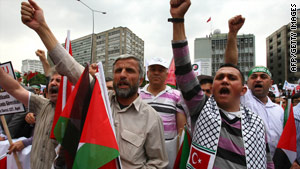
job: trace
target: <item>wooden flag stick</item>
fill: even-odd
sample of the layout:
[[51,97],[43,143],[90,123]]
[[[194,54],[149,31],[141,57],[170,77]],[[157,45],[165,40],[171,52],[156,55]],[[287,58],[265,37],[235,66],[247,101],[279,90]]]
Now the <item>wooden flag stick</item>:
[[[10,133],[8,129],[8,128],[4,115],[1,115],[0,118],[1,116],[1,121],[3,125],[4,130],[7,137],[10,145],[13,143],[12,140]],[[13,152],[13,155],[15,159],[18,169],[22,169],[22,167],[18,157],[16,153],[17,152]]]

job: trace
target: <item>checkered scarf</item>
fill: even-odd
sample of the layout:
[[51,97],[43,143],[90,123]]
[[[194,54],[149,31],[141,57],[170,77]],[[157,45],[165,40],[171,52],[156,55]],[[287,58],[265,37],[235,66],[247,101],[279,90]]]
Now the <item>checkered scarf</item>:
[[[263,168],[267,168],[266,146],[265,137],[265,128],[263,122],[260,117],[259,117],[244,106],[241,106],[241,110],[243,111],[241,119],[241,126],[244,143],[247,168],[252,169]],[[221,118],[217,104],[214,97],[210,97],[207,101],[200,114],[197,120],[195,130],[193,134],[192,142],[209,149],[214,150],[216,156],[217,147],[221,129]]]

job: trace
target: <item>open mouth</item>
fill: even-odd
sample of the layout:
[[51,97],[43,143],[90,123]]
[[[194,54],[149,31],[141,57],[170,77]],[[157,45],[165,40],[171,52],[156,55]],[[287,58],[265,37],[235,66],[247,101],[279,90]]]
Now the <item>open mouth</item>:
[[58,86],[51,86],[49,92],[51,94],[59,93],[58,92],[59,89]]
[[219,93],[222,95],[229,95],[230,94],[230,90],[228,88],[224,87],[220,89]]
[[124,87],[127,86],[125,87],[129,86],[129,83],[127,81],[119,81],[118,86],[120,87]]
[[262,88],[264,87],[260,84],[256,84],[255,86],[254,84],[254,88]]

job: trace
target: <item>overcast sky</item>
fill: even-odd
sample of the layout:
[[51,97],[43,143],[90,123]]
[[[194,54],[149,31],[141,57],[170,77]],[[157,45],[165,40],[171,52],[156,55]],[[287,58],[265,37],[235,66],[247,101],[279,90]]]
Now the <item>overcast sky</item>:
[[[224,1],[218,0],[194,0],[185,18],[186,33],[189,43],[191,55],[194,58],[194,39],[204,37],[210,33],[211,29],[220,29],[222,33],[228,33],[228,19],[238,14],[242,15],[247,19],[239,34],[255,34],[256,65],[266,65],[266,37],[282,26],[290,22],[290,13],[291,3],[296,3],[296,0],[228,0]],[[81,0],[96,10],[103,11],[107,11],[106,15],[95,13],[95,34],[116,27],[122,26],[130,29],[145,42],[145,58],[156,57],[163,57],[169,61],[172,56],[171,44],[172,34],[172,24],[166,21],[170,17],[169,10],[169,0]],[[46,49],[35,32],[22,24],[20,17],[20,8],[22,0],[0,0],[0,62],[12,61],[14,69],[21,70],[22,60],[27,59],[39,59],[35,55],[36,49]],[[36,0],[40,7],[43,8],[47,23],[59,41],[63,43],[67,35],[67,30],[71,30],[71,40],[87,35],[92,33],[92,15],[90,10],[82,4],[76,0]],[[211,16],[211,22],[206,24],[206,20]],[[297,1],[297,8],[300,7],[299,1]]]

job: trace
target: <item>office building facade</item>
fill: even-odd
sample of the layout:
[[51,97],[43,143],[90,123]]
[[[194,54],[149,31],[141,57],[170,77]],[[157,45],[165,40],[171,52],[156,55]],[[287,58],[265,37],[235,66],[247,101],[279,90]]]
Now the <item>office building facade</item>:
[[22,60],[22,64],[21,71],[22,73],[26,73],[30,71],[33,72],[39,72],[43,74],[44,74],[44,72],[42,64],[40,60],[36,60],[26,59],[27,60]]
[[[266,39],[267,62],[267,66],[270,70],[273,76],[272,78],[276,84],[284,84],[286,79],[289,83],[297,83],[300,78],[300,41],[299,34],[300,36],[300,31],[299,8],[298,13],[297,23],[292,25],[297,27],[295,28],[297,29],[291,30],[291,23],[283,26],[274,32],[269,36]],[[298,50],[294,54],[296,60],[291,60],[292,55],[291,51],[291,47]],[[296,69],[291,71],[292,65],[296,65]],[[291,46],[291,42],[296,44],[296,46]],[[290,33],[293,32],[293,34],[297,33],[295,37]],[[298,39],[297,37],[298,34]]]
[[[215,30],[214,33],[204,38],[196,38],[194,44],[195,42],[195,46],[194,51],[195,56],[194,58],[195,62],[201,61],[201,74],[211,75],[214,76],[219,68],[224,62],[224,56],[226,48],[227,42],[227,34],[220,33],[220,30]],[[248,74],[250,70],[255,64],[255,36],[252,34],[237,35],[238,57],[238,66],[244,75],[245,78],[248,79]]]
[[[118,27],[102,32],[93,35],[93,44],[91,38],[91,34],[71,41],[72,47],[73,56],[77,62],[83,65],[86,63],[90,63],[91,57],[92,52],[92,63],[97,63],[101,61],[103,65],[105,76],[112,76],[112,69],[113,63],[117,57],[123,54],[130,54],[134,55],[139,58],[143,63],[144,59],[144,41],[135,34],[129,29],[125,27]],[[93,50],[91,53],[91,45],[93,45]]]

